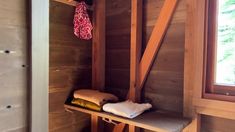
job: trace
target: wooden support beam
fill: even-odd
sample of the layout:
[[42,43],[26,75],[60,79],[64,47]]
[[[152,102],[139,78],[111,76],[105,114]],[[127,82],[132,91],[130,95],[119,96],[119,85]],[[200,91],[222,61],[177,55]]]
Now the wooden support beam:
[[126,124],[124,123],[120,123],[118,124],[114,127],[113,132],[124,132],[124,131]]
[[132,0],[132,4],[131,9],[132,7],[131,16],[131,44],[130,63],[130,86],[129,99],[135,102],[139,102],[140,100],[140,91],[138,87],[139,87],[139,64],[141,56],[142,38],[142,11],[143,1],[141,0]]
[[132,125],[129,125],[129,132],[135,132],[135,129],[136,127]]
[[129,125],[129,132],[140,132],[141,130],[141,129],[133,125]]
[[93,28],[93,34],[92,53],[92,88],[95,89],[103,91],[105,83],[105,0],[94,0],[94,4],[93,21],[94,30]]
[[94,115],[91,115],[91,132],[98,132],[98,123],[99,125],[98,120],[99,122],[98,116]]
[[[140,102],[140,92],[141,92],[139,88],[140,83],[139,78],[139,64],[141,57],[142,38],[142,17],[143,13],[142,11],[143,5],[143,1],[141,0],[132,0],[131,13],[131,41],[130,64],[130,84],[129,99],[133,101],[134,102]],[[133,132],[138,131],[136,130],[139,129],[132,125],[129,125],[129,132]]]
[[159,16],[156,23],[152,33],[149,40],[146,48],[140,63],[140,87],[139,87],[141,90],[146,79],[151,67],[155,57],[160,48],[162,40],[163,39],[166,32],[171,19],[178,1],[179,0],[165,0],[164,4],[162,8]]
[[[105,5],[105,0],[94,0],[93,23],[93,32],[92,51],[92,89],[103,91],[103,90],[105,86]],[[92,132],[104,131],[102,126],[104,124],[98,123],[100,122],[98,117],[94,115],[91,116],[92,120],[91,124],[92,128]]]
[[198,114],[196,118],[194,119],[193,120],[186,128],[184,128],[182,132],[200,132],[201,117],[202,116]]
[[30,29],[31,27],[31,32],[29,36],[31,36],[30,43],[31,45],[29,46],[31,51],[30,56],[30,64],[31,62],[30,69],[30,74],[31,78],[30,81],[30,85],[31,89],[29,90],[30,100],[30,108],[29,123],[30,121],[29,131],[34,132],[48,132],[48,119],[49,115],[48,114],[49,108],[48,104],[49,100],[48,94],[49,78],[48,72],[49,74],[49,1],[47,0],[30,0],[31,17],[31,24]]

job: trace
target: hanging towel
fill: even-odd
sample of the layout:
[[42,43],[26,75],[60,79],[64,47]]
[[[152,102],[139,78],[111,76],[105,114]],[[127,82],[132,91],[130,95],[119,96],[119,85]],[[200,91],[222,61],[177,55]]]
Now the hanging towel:
[[78,98],[94,103],[98,105],[99,106],[101,106],[108,102],[117,102],[118,100],[118,98],[117,97],[113,95],[108,93],[100,92],[97,90],[82,89],[80,90],[76,90],[74,93],[74,98]]
[[152,106],[152,105],[148,103],[141,104],[135,103],[134,103],[131,101],[128,100],[123,102],[117,103],[108,103],[103,106],[103,110],[106,112],[112,113],[116,115],[128,118],[134,118],[141,114],[145,111],[153,107]]
[[87,12],[87,6],[85,2],[83,1],[81,2],[79,2],[76,7],[74,18],[74,33],[77,37],[81,39],[88,40],[92,38],[92,30],[93,28]]

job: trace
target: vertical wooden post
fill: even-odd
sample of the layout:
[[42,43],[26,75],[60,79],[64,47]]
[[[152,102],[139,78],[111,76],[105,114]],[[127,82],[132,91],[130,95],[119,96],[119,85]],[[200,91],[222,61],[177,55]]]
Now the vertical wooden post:
[[206,7],[208,1],[206,0],[187,0],[187,10],[186,27],[185,48],[184,71],[184,116],[191,118],[193,118],[193,120],[188,129],[189,129],[190,132],[200,132],[201,119],[201,115],[196,112],[195,107],[193,104],[193,99],[198,99],[202,98],[203,89],[203,85],[204,81],[203,78],[204,58],[203,54],[204,50],[204,34],[205,30],[206,12],[207,12]]
[[139,64],[141,57],[142,38],[142,9],[143,1],[141,0],[132,0],[132,4],[131,9],[132,7],[131,16],[131,45],[130,62],[130,88],[129,99],[135,102],[139,102],[140,100],[140,92],[138,86],[139,88]]
[[99,90],[103,90],[105,85],[105,0],[94,0],[93,6],[94,4],[93,21],[93,27],[94,25],[93,33],[92,52],[92,88],[95,89]]
[[129,125],[129,132],[140,132],[141,130],[141,128],[135,127],[137,126]]
[[98,124],[99,118],[98,120],[99,117],[95,115],[91,115],[91,132],[98,132],[98,125],[99,123]]
[[[94,26],[93,32],[92,51],[92,89],[100,90],[101,91],[104,89],[105,85],[105,0],[94,0],[93,2],[94,7],[93,16],[93,28]],[[101,123],[98,122],[102,120],[97,117],[99,116],[93,115],[91,117],[91,128],[92,132],[95,132],[102,131],[103,127]]]
[[[139,76],[139,65],[141,57],[142,38],[142,15],[143,15],[142,11],[143,1],[141,0],[132,0],[131,11],[131,41],[130,66],[130,86],[129,99],[135,102],[140,102],[140,91],[139,87],[140,83]],[[134,132],[138,131],[136,127],[131,125],[129,125],[129,132]]]
[[126,124],[122,123],[118,123],[120,124],[117,124],[114,128],[112,132],[124,132],[124,131]]
[[47,0],[31,0],[31,55],[31,91],[30,98],[31,96],[30,105],[31,109],[30,122],[30,131],[33,132],[47,132],[48,130],[48,97],[49,67],[49,1]]

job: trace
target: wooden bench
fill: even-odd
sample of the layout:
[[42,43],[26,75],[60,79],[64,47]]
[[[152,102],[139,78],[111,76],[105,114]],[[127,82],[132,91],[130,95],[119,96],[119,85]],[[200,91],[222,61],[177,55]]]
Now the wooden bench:
[[68,104],[65,104],[64,106],[67,110],[72,111],[78,111],[92,115],[95,115],[102,118],[104,120],[110,120],[119,122],[124,123],[130,125],[136,126],[137,127],[146,129],[159,132],[180,132],[189,124],[191,120],[175,114],[169,112],[161,111],[152,111],[146,112],[137,117],[133,119],[131,119],[125,118],[108,113],[104,112],[99,112],[86,109],[76,106]]

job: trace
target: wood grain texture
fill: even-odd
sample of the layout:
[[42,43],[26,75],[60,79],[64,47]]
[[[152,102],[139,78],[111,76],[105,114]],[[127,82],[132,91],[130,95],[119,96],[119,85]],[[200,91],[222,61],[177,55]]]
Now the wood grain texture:
[[127,93],[130,86],[130,43],[131,21],[131,0],[106,0],[106,72],[106,80],[105,84],[106,90],[116,95],[118,95],[123,101],[126,97]]
[[139,63],[141,59],[142,38],[142,21],[143,10],[142,12],[143,5],[143,1],[141,0],[132,0],[131,11],[131,39],[130,46],[131,44],[130,51],[130,85],[129,99],[135,102],[140,102],[140,97],[141,93],[140,86],[139,65]]
[[[67,5],[74,6],[74,7],[79,3],[77,1],[73,0],[52,0],[54,1],[62,3]],[[93,8],[89,6],[88,5],[88,10],[93,10]]]
[[[193,102],[193,97],[192,99],[193,93],[193,83],[191,83],[191,80],[194,80],[194,75],[192,72],[192,68],[193,68],[195,63],[192,57],[194,53],[193,50],[193,46],[191,43],[195,41],[194,39],[195,39],[192,33],[193,32],[194,32],[195,19],[195,11],[196,1],[191,0],[187,0],[187,11],[186,9],[187,16],[186,20],[185,41],[184,66],[184,78],[185,76],[184,83],[184,115],[188,117],[193,117],[193,116],[195,113],[192,102]],[[190,77],[190,81],[189,79]]]
[[65,105],[65,107],[71,110],[78,111],[79,111],[93,115],[100,117],[109,119],[111,120],[120,122],[125,123],[129,125],[138,127],[154,131],[163,132],[179,132],[181,131],[189,124],[190,120],[186,118],[182,118],[182,116],[177,114],[161,111],[150,111],[140,115],[135,118],[131,119],[125,118],[108,113],[104,112],[99,112],[86,109],[70,105]]
[[202,118],[202,122],[201,127],[202,128],[201,132],[233,132],[235,128],[234,124],[235,122],[234,120],[232,120],[221,118],[209,116],[204,116],[203,114]]
[[105,86],[105,47],[106,43],[105,38],[106,31],[105,33],[106,26],[105,28],[106,23],[105,19],[106,5],[106,0],[94,0],[94,4],[93,21],[93,26],[95,27],[93,30],[92,49],[92,87],[93,89],[102,90],[100,91],[104,90]]
[[125,129],[126,124],[122,123],[117,124],[114,128],[113,131],[114,132],[123,132]]
[[30,55],[31,69],[31,80],[30,85],[31,83],[30,104],[31,109],[30,122],[30,131],[39,132],[43,132],[41,131],[47,132],[48,130],[48,94],[49,74],[48,76],[49,70],[49,3],[47,0],[44,0],[40,1],[31,1],[31,36],[31,44],[30,48],[31,52]]
[[50,57],[49,80],[49,132],[71,132],[86,131],[90,131],[90,117],[83,113],[77,112],[71,113],[64,111],[64,103],[67,98],[69,93],[72,88],[91,88],[91,65],[92,61],[91,52],[92,54],[91,45],[91,41],[87,41],[78,39],[73,33],[73,23],[74,7],[64,4],[53,1],[50,1]]
[[140,87],[138,88],[142,89],[143,86],[150,70],[153,62],[156,56],[156,55],[159,51],[160,47],[162,43],[163,37],[164,37],[169,25],[171,18],[173,15],[178,1],[176,0],[171,1],[169,0],[165,0],[164,4],[163,4],[162,8],[155,25],[149,40],[148,41],[146,48],[144,51],[142,58],[140,62],[140,68],[139,72],[140,76]]
[[[105,38],[106,30],[106,21],[105,17],[106,7],[106,0],[94,0],[93,2],[94,6],[93,17],[92,15],[93,25],[93,29],[92,48],[92,89],[103,91],[105,88],[105,65],[106,63],[105,54],[106,48],[105,50],[106,43]],[[94,132],[103,131],[103,125],[100,120],[96,115],[91,115],[91,131]]]
[[[162,42],[162,45],[158,54],[154,61],[154,63],[144,88],[144,96],[148,98],[145,101],[151,101],[155,108],[163,109],[182,113],[183,107],[183,75],[184,53],[185,24],[186,11],[186,7],[185,0],[180,0],[177,6],[171,22]],[[110,0],[106,2],[106,70],[106,90],[111,92],[117,95],[123,99],[127,94],[129,86],[130,74],[128,73],[130,69],[130,44],[131,10],[131,0],[124,1],[122,0]],[[164,2],[164,0],[148,0],[143,2],[143,50],[149,39]]]
[[[199,0],[187,0],[187,10],[186,31],[186,37],[185,50],[186,48],[185,57],[185,83],[184,81],[185,90],[184,94],[185,96],[184,103],[184,107],[185,111],[184,112],[186,116],[193,116],[195,111],[195,106],[198,107],[196,112],[200,113],[198,114],[211,115],[207,116],[203,116],[201,122],[202,123],[194,124],[194,128],[198,126],[198,131],[207,132],[228,132],[234,130],[232,123],[234,122],[228,119],[230,119],[234,119],[233,113],[234,111],[234,103],[230,102],[219,101],[204,99],[200,99],[202,98],[203,88],[205,80],[203,78],[204,72],[203,74],[204,62],[204,53],[205,49],[204,45],[205,17],[204,18],[206,11],[205,7],[206,1],[202,0],[198,1]],[[229,118],[227,119],[215,118],[218,117]],[[210,116],[217,116],[215,117],[210,117]],[[201,125],[201,130],[200,128]]]
[[[164,37],[162,41],[162,45],[154,61],[148,77],[144,86],[144,97],[145,97],[144,101],[151,102],[155,108],[167,110],[182,113],[183,109],[183,75],[184,53],[184,49],[185,27],[186,9],[185,0],[179,0],[175,10],[174,14]],[[164,0],[157,1],[149,0],[144,3],[144,29],[145,33],[143,35],[144,41],[145,46],[149,39],[155,23],[159,15],[161,9],[164,3]]]
[[[186,52],[185,53],[185,59],[184,68],[185,66],[184,73],[185,77],[184,82],[184,114],[185,116],[195,118],[191,124],[190,125],[190,131],[201,131],[201,121],[196,117],[201,116],[196,113],[192,102],[194,97],[200,98],[202,95],[202,90],[195,90],[203,86],[203,78],[202,80],[203,75],[201,71],[203,71],[203,69],[199,67],[203,66],[203,61],[199,60],[203,58],[203,54],[199,51],[203,49],[203,45],[204,36],[202,35],[205,30],[204,29],[204,23],[205,5],[204,7],[205,1],[200,0],[202,1],[187,0],[187,10],[186,29],[185,48]],[[203,32],[200,34],[194,34],[197,32]],[[197,68],[197,71],[193,70]]]
[[11,0],[7,1],[0,1],[0,68],[0,82],[1,86],[0,101],[0,131],[17,131],[21,132],[28,131],[29,125],[29,114],[30,110],[28,106],[29,104],[28,100],[29,90],[28,82],[29,78],[28,74],[30,69],[28,68],[29,62],[28,58],[29,50],[28,52],[29,44],[29,18],[29,13],[28,0]]

